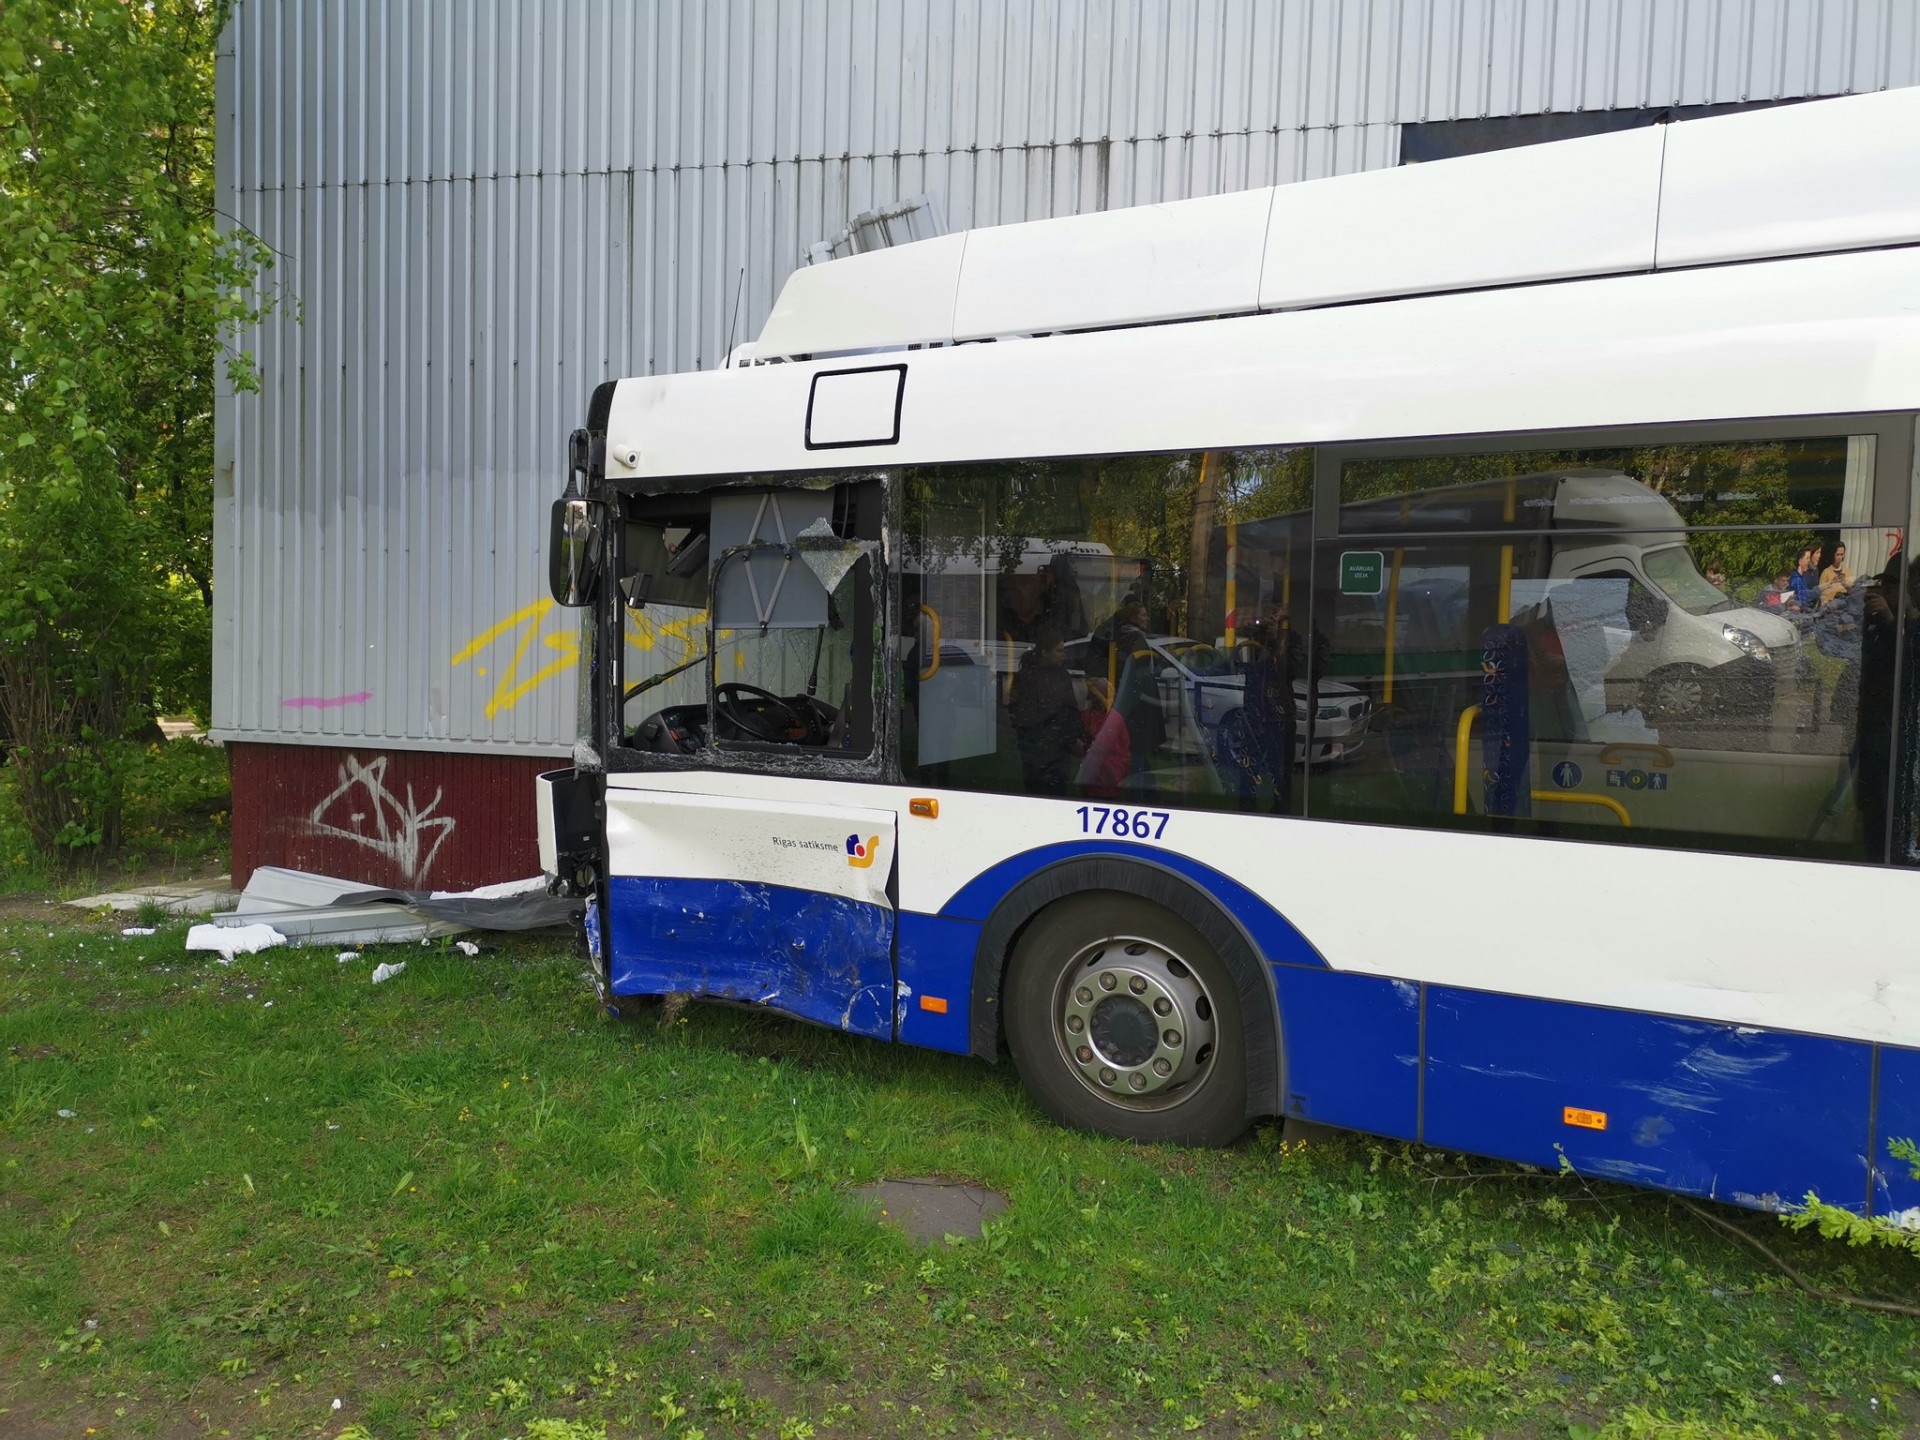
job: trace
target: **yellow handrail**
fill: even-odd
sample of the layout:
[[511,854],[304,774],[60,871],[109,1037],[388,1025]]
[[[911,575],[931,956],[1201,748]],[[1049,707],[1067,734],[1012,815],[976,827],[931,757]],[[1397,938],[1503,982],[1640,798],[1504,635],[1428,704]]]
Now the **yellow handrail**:
[[1463,709],[1457,726],[1454,786],[1454,814],[1467,815],[1468,787],[1468,758],[1472,727],[1482,709],[1477,703]]
[[940,669],[941,627],[939,613],[932,607],[922,603],[918,609],[931,623],[930,665],[919,673],[919,680],[924,683],[934,677]]
[[[1454,783],[1454,814],[1463,816],[1467,814],[1469,772],[1469,748],[1472,730],[1482,707],[1476,704],[1468,706],[1462,711],[1456,730],[1456,749]],[[1623,828],[1631,828],[1631,817],[1624,805],[1610,797],[1549,791],[1533,790],[1530,797],[1536,802],[1599,806],[1611,810],[1618,818]],[[1623,747],[1621,748],[1658,748],[1658,747]]]
[[1609,797],[1594,795],[1535,790],[1531,792],[1533,801],[1598,806],[1609,809],[1617,815],[1623,828],[1630,828],[1632,823],[1628,812],[1623,804]]

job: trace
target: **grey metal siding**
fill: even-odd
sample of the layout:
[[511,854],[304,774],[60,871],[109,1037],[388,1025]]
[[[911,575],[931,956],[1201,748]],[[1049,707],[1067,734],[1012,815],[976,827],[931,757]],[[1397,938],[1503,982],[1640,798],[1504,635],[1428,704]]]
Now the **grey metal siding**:
[[561,446],[594,384],[607,377],[711,367],[756,331],[803,249],[879,203],[930,192],[954,229],[1213,193],[1394,164],[1402,123],[1473,116],[1836,94],[1920,83],[1920,6],[1896,0],[707,0],[239,0],[220,64],[220,207],[281,252],[267,283],[289,303],[252,338],[265,388],[218,403],[216,733],[296,743],[560,751],[574,734],[573,618],[543,605],[545,506],[559,485]]

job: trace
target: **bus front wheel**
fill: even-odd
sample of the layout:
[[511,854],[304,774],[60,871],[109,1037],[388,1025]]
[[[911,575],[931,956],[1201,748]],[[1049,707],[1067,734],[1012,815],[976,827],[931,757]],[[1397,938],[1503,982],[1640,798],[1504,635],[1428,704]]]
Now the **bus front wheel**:
[[1138,1141],[1221,1147],[1237,1139],[1247,1127],[1246,1050],[1238,992],[1228,969],[1194,927],[1154,903],[1118,893],[1098,893],[1057,901],[1033,919],[1014,948],[1005,995],[1005,1025],[1010,1050],[1023,1081],[1039,1106],[1060,1124]]

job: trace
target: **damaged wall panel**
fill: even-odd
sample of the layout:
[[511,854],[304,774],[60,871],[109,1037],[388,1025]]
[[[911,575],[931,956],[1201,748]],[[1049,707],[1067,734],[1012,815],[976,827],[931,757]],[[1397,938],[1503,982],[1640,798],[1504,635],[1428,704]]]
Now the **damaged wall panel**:
[[411,890],[457,890],[539,873],[534,798],[534,777],[560,763],[550,759],[399,750],[347,749],[245,743],[228,745],[233,775],[233,882],[243,887],[257,866],[274,865]]

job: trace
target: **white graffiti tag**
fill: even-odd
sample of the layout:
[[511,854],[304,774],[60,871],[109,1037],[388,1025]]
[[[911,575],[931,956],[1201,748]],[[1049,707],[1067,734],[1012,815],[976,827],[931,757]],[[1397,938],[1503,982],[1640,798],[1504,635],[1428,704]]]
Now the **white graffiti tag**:
[[350,754],[338,769],[338,785],[311,812],[307,823],[311,834],[346,839],[382,855],[398,867],[410,885],[423,883],[443,842],[455,831],[456,818],[434,814],[443,797],[440,789],[424,807],[416,803],[411,783],[406,788],[404,803],[385,788],[384,779],[389,757],[382,756],[363,766]]

